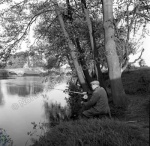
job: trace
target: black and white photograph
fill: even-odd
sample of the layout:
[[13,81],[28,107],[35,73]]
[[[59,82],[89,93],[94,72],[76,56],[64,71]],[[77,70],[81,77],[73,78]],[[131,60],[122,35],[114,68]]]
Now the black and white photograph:
[[0,0],[0,146],[149,146],[149,117],[150,113],[149,109],[150,101],[150,0]]

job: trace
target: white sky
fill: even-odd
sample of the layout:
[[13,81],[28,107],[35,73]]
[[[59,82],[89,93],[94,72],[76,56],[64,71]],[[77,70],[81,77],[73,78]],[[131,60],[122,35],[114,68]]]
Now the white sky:
[[[141,45],[141,49],[143,46],[144,50],[143,54],[141,58],[145,60],[146,66],[147,64],[150,68],[150,44],[149,46],[150,42],[150,36],[147,36],[144,41],[142,47]],[[137,57],[138,59],[138,55],[139,57],[141,53],[140,52],[134,55],[131,55],[129,56],[130,60],[130,62],[133,62]],[[135,63],[136,66],[138,66],[138,63]]]
[[150,36],[146,36],[148,37],[146,38],[144,43],[143,46],[143,47],[145,50],[142,57],[145,61],[148,66],[150,66]]
[[[145,38],[144,38],[139,41],[143,42],[141,46],[138,48],[137,48],[139,51],[137,54],[133,55],[132,54],[129,56],[130,60],[130,62],[133,62],[137,57],[138,59],[138,55],[139,57],[141,53],[140,51],[143,47],[144,49],[144,50],[143,54],[141,58],[145,60],[146,66],[147,64],[150,68],[150,44],[149,46],[150,42],[150,34],[148,35],[146,35]],[[142,29],[138,29],[140,30],[136,33],[139,34],[135,36],[137,37],[135,37],[137,41],[141,36],[142,30]],[[150,24],[148,24],[147,27],[148,30],[150,30]],[[134,64],[137,66],[139,66],[138,62]],[[142,28],[142,26],[140,27]]]

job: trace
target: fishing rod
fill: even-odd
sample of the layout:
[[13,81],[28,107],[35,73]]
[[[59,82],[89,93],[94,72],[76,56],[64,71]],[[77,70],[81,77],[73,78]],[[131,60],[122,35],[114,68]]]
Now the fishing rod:
[[76,93],[77,94],[84,95],[86,94],[82,92],[81,94],[81,92],[71,91],[70,91],[66,89],[65,90],[61,89],[53,88],[48,88],[50,89],[59,90],[65,92]]

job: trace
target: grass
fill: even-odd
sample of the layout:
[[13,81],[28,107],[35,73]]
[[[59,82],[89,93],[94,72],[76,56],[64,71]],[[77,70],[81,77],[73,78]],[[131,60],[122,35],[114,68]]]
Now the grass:
[[124,87],[125,90],[127,94],[132,95],[150,95],[150,69],[148,68],[146,69],[140,69],[128,72],[124,72],[122,75],[122,80]]
[[119,120],[113,120],[105,119],[101,120],[95,119],[91,119],[89,120],[80,120],[76,121],[64,122],[61,123],[57,126],[53,128],[48,132],[47,132],[45,136],[41,137],[38,142],[35,143],[34,146],[81,146],[131,146],[135,146],[133,145],[140,146],[148,146],[149,144],[148,139],[143,135],[142,134],[142,129],[141,129],[137,126],[129,125],[124,122],[120,122]]
[[124,86],[126,93],[128,93],[128,99],[129,103],[125,114],[125,118],[128,120],[136,120],[140,122],[149,123],[149,111],[150,93],[150,69],[140,69],[128,73],[124,73],[122,76],[122,78]]
[[130,120],[136,120],[140,122],[143,122],[148,123],[149,121],[149,105],[150,99],[149,101],[149,96],[131,96],[130,99],[130,105],[129,103],[128,108],[126,112],[126,118]]
[[131,72],[127,72],[123,73],[122,78],[124,87],[127,94],[128,102],[128,106],[124,109],[115,107],[114,105],[110,103],[111,111],[112,115],[112,119],[97,119],[81,120],[62,122],[62,121],[57,125],[51,128],[45,135],[40,137],[39,141],[34,141],[34,146],[92,146],[149,146],[149,114],[150,92],[149,88],[150,84],[150,70],[146,69],[144,70],[136,70]]

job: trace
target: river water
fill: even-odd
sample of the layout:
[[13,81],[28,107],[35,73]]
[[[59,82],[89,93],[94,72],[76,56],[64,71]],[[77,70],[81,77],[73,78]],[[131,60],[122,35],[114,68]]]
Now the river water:
[[[23,146],[26,144],[27,146],[31,144],[30,136],[27,133],[33,130],[33,126],[31,122],[39,123],[48,122],[48,120],[46,114],[45,105],[44,107],[45,102],[50,103],[54,103],[56,102],[61,104],[61,106],[66,106],[66,102],[65,97],[67,97],[67,94],[66,94],[60,90],[56,90],[48,89],[47,85],[44,81],[43,83],[43,78],[39,77],[15,77],[17,78],[9,79],[4,79],[0,80],[0,128],[3,128],[13,141],[13,146]],[[66,84],[67,83],[63,82],[54,87],[57,89],[62,89],[62,90],[66,88]],[[40,134],[40,129],[35,132],[37,133],[32,136],[34,138],[39,138],[36,135]]]

